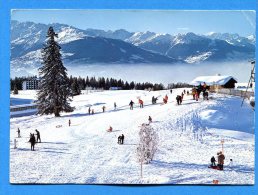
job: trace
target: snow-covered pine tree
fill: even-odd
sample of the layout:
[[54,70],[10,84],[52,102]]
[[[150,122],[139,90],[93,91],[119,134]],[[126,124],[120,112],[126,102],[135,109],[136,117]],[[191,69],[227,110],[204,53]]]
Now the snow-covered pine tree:
[[73,110],[69,103],[72,100],[68,97],[73,96],[70,88],[69,81],[66,71],[67,71],[62,62],[60,50],[61,48],[55,40],[55,37],[59,37],[54,31],[53,27],[49,27],[47,34],[47,42],[45,46],[42,50],[42,57],[43,63],[42,61],[43,66],[39,70],[39,74],[41,79],[40,82],[40,88],[38,92],[38,102],[37,100],[38,108],[38,114],[53,114],[57,117],[59,117],[61,111],[68,112],[72,112]]
[[15,82],[13,93],[15,95],[19,94],[18,93],[18,89],[16,83]]
[[80,95],[81,93],[81,91],[76,77],[75,79],[74,77],[73,82],[71,85],[71,88],[73,96]]
[[146,164],[150,163],[151,160],[153,160],[155,152],[156,152],[157,148],[158,140],[158,136],[152,127],[148,124],[142,124],[139,134],[140,138],[140,140],[139,144],[137,148],[137,157],[140,163],[141,167],[141,178],[142,176],[142,167],[143,163]]

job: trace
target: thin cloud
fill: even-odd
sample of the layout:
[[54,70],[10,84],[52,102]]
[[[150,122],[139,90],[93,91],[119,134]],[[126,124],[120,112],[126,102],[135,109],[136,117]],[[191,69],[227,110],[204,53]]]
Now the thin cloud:
[[187,27],[180,27],[176,29],[179,30],[186,31],[190,29]]
[[245,11],[241,11],[241,12],[245,18],[254,30],[255,28],[255,23],[252,19],[252,17],[251,19],[249,15],[248,17],[248,15]]

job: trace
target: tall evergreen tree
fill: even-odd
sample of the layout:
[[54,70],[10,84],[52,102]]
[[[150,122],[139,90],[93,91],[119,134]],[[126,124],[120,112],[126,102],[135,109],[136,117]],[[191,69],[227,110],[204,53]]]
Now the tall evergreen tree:
[[69,79],[67,76],[67,70],[64,66],[62,62],[60,50],[61,48],[55,40],[55,38],[57,35],[52,27],[49,27],[47,34],[47,42],[44,48],[42,49],[43,65],[39,70],[39,73],[41,78],[40,85],[40,89],[38,92],[38,114],[53,114],[57,117],[59,117],[61,111],[68,112],[74,111],[69,102],[72,100],[68,97],[72,96],[72,95],[69,83]]

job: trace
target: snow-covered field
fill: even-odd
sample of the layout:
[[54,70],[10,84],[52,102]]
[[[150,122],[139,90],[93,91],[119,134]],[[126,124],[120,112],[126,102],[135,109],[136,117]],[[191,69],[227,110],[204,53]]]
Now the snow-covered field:
[[[212,93],[209,101],[194,101],[191,96],[185,96],[182,105],[176,105],[175,98],[184,89],[175,89],[172,94],[165,90],[153,92],[143,91],[107,91],[82,94],[73,98],[72,106],[77,107],[73,113],[63,113],[62,117],[56,118],[52,116],[25,116],[10,119],[10,183],[56,183],[139,184],[212,184],[213,180],[219,180],[219,184],[254,184],[254,110],[246,103],[240,108],[242,98]],[[149,164],[143,166],[143,178],[140,177],[140,166],[136,157],[136,150],[139,139],[139,126],[147,121],[149,115],[154,119],[152,125],[159,137],[158,149],[153,161]],[[224,171],[209,169],[208,165],[212,156],[216,157],[216,153],[221,150],[221,142],[223,138],[224,146],[225,162]],[[35,133],[35,128],[41,132],[42,143],[36,144],[35,151],[30,151],[29,133]],[[27,92],[20,91],[20,95],[10,97],[29,99],[35,99],[35,91]],[[134,110],[130,110],[128,105],[131,99],[136,103],[139,96],[144,102],[144,108],[140,108],[137,103]],[[117,137],[122,134],[126,135],[124,145],[117,145]],[[157,105],[151,105],[151,98],[153,96],[160,96]],[[162,98],[168,93],[168,104],[161,105]],[[95,111],[95,115],[88,115],[88,108],[90,104]],[[13,149],[15,137],[18,141],[18,149]],[[21,130],[21,138],[17,138],[17,127]],[[110,125],[115,129],[111,133],[106,131]],[[103,114],[101,108],[104,104],[108,110]],[[116,101],[118,109],[114,112],[113,105]],[[233,165],[229,166],[230,159],[233,159]],[[67,126],[70,118],[71,126]]]

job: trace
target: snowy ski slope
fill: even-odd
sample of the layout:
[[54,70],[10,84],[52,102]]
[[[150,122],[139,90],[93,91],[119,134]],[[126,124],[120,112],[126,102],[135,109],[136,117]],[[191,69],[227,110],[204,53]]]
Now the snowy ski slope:
[[[77,109],[72,113],[62,113],[62,117],[56,118],[52,116],[25,116],[10,119],[10,183],[71,183],[90,184],[94,183],[101,184],[212,184],[212,180],[219,180],[219,184],[254,184],[254,110],[247,104],[240,108],[242,99],[226,95],[212,94],[209,101],[194,101],[191,96],[185,96],[182,105],[176,105],[175,97],[183,91],[183,89],[174,89],[171,95],[168,90],[152,92],[144,91],[107,91],[91,93],[84,91],[82,95],[74,97],[72,104]],[[153,161],[149,164],[143,166],[143,178],[140,178],[140,166],[136,157],[136,150],[139,139],[139,126],[148,121],[148,116],[152,117],[153,121],[152,125],[159,137],[159,146]],[[221,150],[221,139],[224,139],[225,166],[223,172],[207,168],[211,157]],[[41,132],[42,143],[35,144],[35,151],[30,151],[29,133],[35,133],[35,128]],[[12,97],[18,98],[35,99],[35,90],[29,93],[20,91],[20,94]],[[125,137],[124,145],[117,145],[117,137],[123,133]],[[153,96],[160,96],[156,105],[151,105],[151,98]],[[134,110],[129,110],[129,103],[131,99],[136,103]],[[88,115],[88,108],[90,104],[95,111],[95,115]],[[162,98],[168,93],[168,104],[162,105]],[[139,96],[144,102],[144,108],[139,108],[138,100]],[[21,130],[21,138],[17,138],[17,127]],[[17,149],[13,149],[15,137],[18,141]],[[104,104],[108,110],[103,114],[101,108]],[[106,131],[111,124],[114,130],[110,133]],[[119,109],[115,110],[112,108],[115,101]],[[233,166],[229,166],[229,159],[233,159]],[[67,126],[70,118],[71,126]]]

